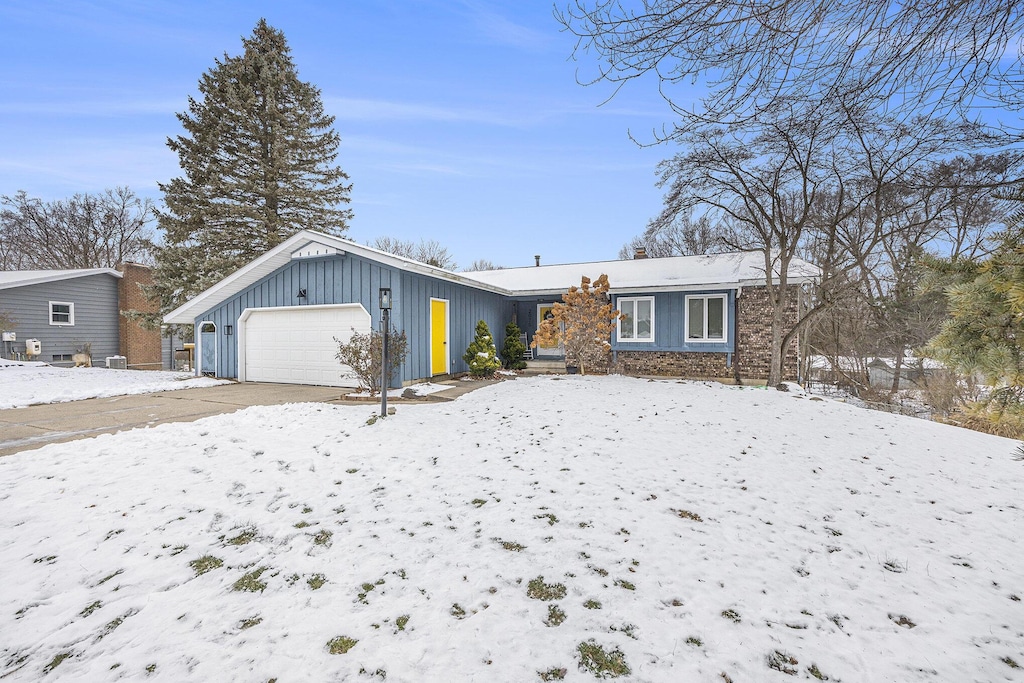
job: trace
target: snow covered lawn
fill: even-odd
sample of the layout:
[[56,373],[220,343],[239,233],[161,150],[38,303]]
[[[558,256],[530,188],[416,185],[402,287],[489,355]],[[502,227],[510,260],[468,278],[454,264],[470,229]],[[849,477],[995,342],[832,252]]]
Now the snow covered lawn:
[[57,403],[92,398],[145,393],[212,386],[226,381],[209,378],[197,378],[187,373],[155,371],[116,370],[97,367],[91,368],[62,368],[34,362],[22,362],[0,359],[0,409],[6,409],[46,403]]
[[14,681],[46,680],[287,681],[585,681],[604,671],[640,681],[1020,681],[1024,664],[1024,463],[1012,459],[1016,442],[931,423],[770,390],[620,377],[525,378],[483,388],[448,404],[399,405],[397,415],[368,424],[372,408],[305,404],[259,407],[195,422],[131,431],[0,458],[0,635],[0,677]]

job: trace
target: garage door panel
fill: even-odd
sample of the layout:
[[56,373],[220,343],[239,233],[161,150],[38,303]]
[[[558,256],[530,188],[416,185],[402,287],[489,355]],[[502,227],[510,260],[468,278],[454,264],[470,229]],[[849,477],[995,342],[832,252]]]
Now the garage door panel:
[[248,311],[244,326],[245,380],[256,381],[353,387],[359,383],[351,369],[341,365],[336,359],[337,345],[334,337],[346,342],[355,330],[364,334],[369,333],[371,324],[369,314],[358,304],[346,305],[257,309]]

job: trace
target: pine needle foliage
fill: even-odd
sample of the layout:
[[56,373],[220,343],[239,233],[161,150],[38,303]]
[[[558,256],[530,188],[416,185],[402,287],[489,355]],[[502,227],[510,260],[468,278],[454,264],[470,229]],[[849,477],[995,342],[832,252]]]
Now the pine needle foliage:
[[478,377],[491,377],[501,366],[496,347],[488,326],[484,320],[480,320],[476,325],[474,339],[468,347],[463,357],[464,361],[468,364],[471,375]]
[[156,284],[149,294],[160,299],[162,312],[168,311],[301,230],[310,229],[342,235],[351,218],[348,176],[335,164],[340,138],[332,128],[334,117],[325,114],[319,89],[300,79],[284,34],[260,19],[250,37],[243,39],[243,54],[215,59],[215,65],[199,78],[199,99],[189,97],[187,111],[177,114],[185,133],[168,139],[167,144],[178,156],[183,175],[160,185],[166,208],[159,214],[159,226],[165,233],[163,245],[156,251]]
[[611,348],[610,336],[620,315],[614,308],[609,297],[610,286],[606,273],[595,280],[582,276],[580,288],[573,286],[562,297],[562,302],[554,304],[552,311],[554,317],[541,321],[531,346],[553,346],[561,342],[564,346],[567,366],[576,366],[583,375],[588,371],[603,370],[607,368]]
[[526,367],[526,363],[524,359],[526,347],[521,338],[522,332],[516,322],[511,321],[506,325],[505,332],[505,337],[501,353],[503,365],[506,369],[517,370],[521,370]]
[[949,312],[939,334],[929,342],[924,352],[965,375],[979,375],[991,389],[983,401],[968,406],[961,414],[963,426],[1008,436],[1024,436],[1024,223],[1012,220],[1010,227],[998,235],[999,243],[987,259],[955,262],[939,260],[929,261],[930,283],[943,282]]

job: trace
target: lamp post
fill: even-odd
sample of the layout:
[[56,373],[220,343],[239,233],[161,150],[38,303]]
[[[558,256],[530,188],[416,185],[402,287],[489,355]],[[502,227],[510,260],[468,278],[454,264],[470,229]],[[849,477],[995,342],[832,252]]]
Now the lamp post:
[[379,307],[381,311],[381,321],[383,329],[382,351],[381,390],[381,417],[387,417],[387,394],[390,382],[388,363],[388,349],[390,322],[390,312],[392,305],[391,288],[379,288]]

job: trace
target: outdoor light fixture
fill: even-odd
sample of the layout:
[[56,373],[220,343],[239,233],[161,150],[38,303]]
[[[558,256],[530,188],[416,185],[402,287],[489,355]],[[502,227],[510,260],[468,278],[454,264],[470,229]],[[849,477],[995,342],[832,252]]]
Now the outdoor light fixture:
[[297,298],[306,298],[307,294],[307,290],[305,289],[299,289],[298,291]]
[[231,336],[233,333],[233,326],[231,325],[225,325],[224,331],[226,336]]
[[379,307],[381,311],[381,323],[383,330],[381,374],[381,417],[387,417],[387,394],[390,383],[388,353],[388,349],[390,322],[390,311],[392,307],[392,294],[391,289],[381,287],[379,291]]

